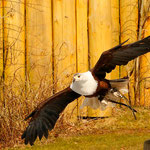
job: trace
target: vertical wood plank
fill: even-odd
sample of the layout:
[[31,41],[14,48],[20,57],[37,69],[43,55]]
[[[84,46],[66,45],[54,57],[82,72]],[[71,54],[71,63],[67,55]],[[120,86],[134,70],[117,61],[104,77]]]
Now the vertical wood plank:
[[121,42],[125,41],[125,40],[129,39],[128,44],[130,41],[130,43],[135,41],[137,40],[137,36],[138,22],[138,0],[121,0],[120,3],[120,14],[121,30]]
[[0,22],[0,106],[2,104],[3,100],[3,34],[4,28],[3,27],[4,23],[4,19],[3,12],[4,12],[3,5],[3,1],[1,0],[0,3],[0,17],[1,15]]
[[[111,0],[111,9],[112,25],[112,47],[113,47],[119,44],[120,29],[119,18],[119,0]],[[119,77],[119,68],[118,66],[115,68],[116,69],[112,71],[110,75],[111,75],[111,79],[118,79]]]
[[[69,0],[71,1],[65,0],[57,0],[53,1],[53,31],[54,51],[54,76],[55,88],[55,92],[59,91],[63,89],[71,83],[73,74],[76,72],[76,27],[75,22],[76,24],[75,13],[75,0]],[[68,116],[68,118],[75,119],[74,115],[77,116],[77,101],[72,102],[74,103],[69,104],[67,108],[65,109]]]
[[[141,89],[140,92],[140,105],[145,106],[150,106],[150,78],[149,80],[150,74],[150,62],[149,57],[150,59],[150,54],[148,54],[150,53],[146,54],[140,57],[140,80],[141,78],[140,89]],[[150,35],[150,19],[149,17],[145,23],[144,28],[144,37],[146,37]]]
[[[103,51],[104,51],[112,47],[112,29],[111,10],[111,1],[109,0],[89,0],[89,41],[90,59],[90,68],[92,68],[95,64],[99,58]],[[88,109],[88,115],[91,117],[102,116],[106,116],[110,115],[110,108],[109,108],[105,111],[104,111]],[[106,76],[108,77],[106,78],[110,78],[110,74]]]
[[27,69],[28,83],[28,87],[27,89],[33,90],[33,94],[37,96],[48,90],[47,95],[47,97],[51,95],[53,93],[53,89],[52,64],[52,16],[51,11],[52,7],[51,4],[51,0],[27,0],[26,3],[26,39],[27,59]]
[[[4,18],[3,13],[3,1],[0,1],[0,17],[1,15],[0,22],[0,78],[2,76],[3,70],[3,28],[4,30],[3,26],[3,22]],[[1,83],[1,79],[0,81]]]
[[[120,3],[120,15],[121,31],[121,42],[123,42],[128,39],[130,40],[125,44],[131,43],[137,41],[137,37],[138,21],[138,0],[121,0]],[[133,68],[134,62],[133,64],[133,60],[132,62],[127,65],[128,66],[122,67],[121,72],[121,76],[123,77],[127,75],[131,68]]]
[[[148,53],[140,57],[140,102],[139,104],[143,106],[150,106],[150,78],[149,80],[150,74],[150,62],[149,57],[150,59],[150,54]],[[143,21],[143,36],[142,38],[146,37],[150,35],[150,9],[149,11],[150,5],[150,0],[144,0],[143,3],[143,19],[142,17]]]
[[[76,3],[76,21],[77,37],[77,72],[85,72],[89,69],[88,62],[88,42],[87,25],[87,10],[88,4],[87,0],[77,0]],[[80,105],[81,105],[84,99],[83,97],[78,99],[78,116],[87,116],[87,107],[85,107],[82,109],[80,109]]]
[[[130,43],[137,41],[137,37],[138,23],[138,0],[120,0],[120,14],[121,32],[121,42],[123,42],[128,39],[130,40],[125,44]],[[130,78],[129,89],[129,97],[133,105],[134,103],[135,97],[134,88],[135,84],[134,80],[135,80],[134,76],[135,66],[135,61],[132,61],[128,63],[128,65],[121,67],[120,68],[120,73],[121,77],[124,77],[128,75]],[[130,73],[133,71],[132,75],[130,76]]]
[[5,94],[12,96],[14,96],[14,93],[18,95],[24,90],[25,69],[25,47],[24,42],[25,44],[24,19],[24,1],[20,2],[20,0],[13,1],[5,0],[4,3],[4,50],[5,48],[4,55],[4,69],[5,75],[4,73],[5,87]]

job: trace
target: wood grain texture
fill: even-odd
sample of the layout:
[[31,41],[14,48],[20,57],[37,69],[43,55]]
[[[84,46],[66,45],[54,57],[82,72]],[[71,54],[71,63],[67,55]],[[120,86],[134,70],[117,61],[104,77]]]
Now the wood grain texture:
[[[111,1],[109,0],[100,0],[102,1],[96,0],[89,0],[89,23],[88,21],[89,27],[89,46],[90,64],[90,68],[94,67],[95,64],[99,58],[103,51],[104,51],[112,47],[112,27],[111,8]],[[94,110],[93,110],[89,108],[88,111],[88,116],[92,117],[95,116],[109,116],[111,113],[111,111],[109,107],[106,111]],[[106,77],[109,78],[110,78],[110,74]]]
[[[139,81],[140,87],[140,101],[139,105],[146,106],[150,106],[150,62],[149,57],[150,59],[150,53],[148,53],[140,57],[140,83]],[[150,7],[150,2],[148,6],[147,4],[149,3],[145,3],[149,1],[144,1],[144,12],[147,12],[143,14],[147,14],[144,17],[143,36],[142,38],[146,37],[150,35],[150,12],[148,8]]]
[[[4,69],[5,75],[4,73],[5,88],[5,92],[6,96],[10,91],[12,97],[16,95],[17,93],[18,97],[20,93],[24,90],[25,80],[25,33],[24,12],[24,3],[19,0],[15,1],[11,1],[7,0],[5,1],[4,2],[4,49]],[[15,93],[15,94],[13,93],[14,91]]]
[[[77,53],[77,72],[87,72],[85,71],[89,70],[88,61],[88,28],[87,23],[88,17],[87,19],[88,4],[87,0],[77,0],[76,3],[76,26],[77,46],[76,55]],[[84,97],[78,99],[78,116],[87,116],[87,107],[85,107],[82,109],[80,109],[80,107],[84,99]]]
[[4,2],[0,1],[0,17],[1,15],[0,24],[0,78],[2,76],[3,72],[3,33],[4,29],[3,26],[4,22],[3,11],[4,10],[3,7],[3,3]]
[[40,95],[41,90],[48,89],[48,95],[51,95],[53,92],[53,88],[52,84],[53,82],[52,59],[52,11],[51,0],[27,0],[26,3],[26,48],[27,74],[26,72],[27,77],[27,81],[28,85],[27,84],[27,89],[34,89],[34,94],[38,95],[38,92]]
[[[119,45],[120,30],[119,15],[119,0],[112,0],[111,3],[111,9],[112,25],[112,47],[117,46],[115,45]],[[115,68],[116,69],[112,71],[110,77],[111,75],[111,79],[115,79],[119,78],[119,66],[118,66]]]
[[3,103],[3,73],[4,75],[3,70],[3,49],[4,51],[3,46],[3,36],[4,26],[3,28],[4,24],[4,19],[3,14],[4,16],[3,12],[4,14],[3,1],[0,1],[0,17],[1,15],[0,24],[0,94],[1,92],[0,97],[0,107]]
[[[125,41],[125,40],[129,39],[127,44],[130,43],[137,41],[137,37],[138,23],[138,0],[121,0],[120,3],[120,16],[121,34],[121,42]],[[129,93],[130,94],[126,95],[131,100],[132,104],[134,104],[135,96],[134,88],[135,84],[134,72],[135,64],[135,60],[134,60],[130,62],[129,61],[128,65],[120,67],[120,77],[124,77],[128,75],[130,78]],[[133,70],[133,72],[131,76],[130,75]]]
[[[54,1],[53,2],[53,29],[54,55],[54,74],[55,92],[57,92],[63,89],[71,83],[73,75],[77,71],[76,68],[76,60],[77,62],[76,55],[76,28],[75,7],[75,0],[65,0],[59,1],[61,0],[56,0]],[[73,117],[77,115],[77,101],[72,102],[74,103],[69,104],[65,111],[67,111],[68,118],[73,118],[73,120],[77,118]]]

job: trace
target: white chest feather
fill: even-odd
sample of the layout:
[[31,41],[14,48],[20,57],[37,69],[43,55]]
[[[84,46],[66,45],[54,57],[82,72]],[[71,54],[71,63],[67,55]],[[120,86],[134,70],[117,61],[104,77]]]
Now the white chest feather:
[[83,73],[81,73],[81,79],[77,81],[73,82],[72,83],[70,86],[71,89],[77,93],[85,96],[89,95],[93,95],[96,91],[98,84],[98,83],[94,78],[90,71]]

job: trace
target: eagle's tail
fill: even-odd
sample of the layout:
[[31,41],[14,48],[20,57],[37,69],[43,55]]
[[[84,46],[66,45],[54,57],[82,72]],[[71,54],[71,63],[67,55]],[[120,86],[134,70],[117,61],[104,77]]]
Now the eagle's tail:
[[112,103],[107,101],[108,100],[103,99],[102,101],[98,100],[98,97],[94,97],[88,98],[90,97],[85,97],[85,98],[81,106],[80,105],[80,109],[82,109],[86,106],[90,106],[91,108],[97,110],[95,109],[99,109],[103,111],[104,110],[108,107],[112,107],[116,106]]
[[123,94],[127,93],[128,92],[128,88],[129,78],[128,77],[124,77],[124,78],[112,80],[109,80],[110,84],[112,89],[116,89],[122,93]]

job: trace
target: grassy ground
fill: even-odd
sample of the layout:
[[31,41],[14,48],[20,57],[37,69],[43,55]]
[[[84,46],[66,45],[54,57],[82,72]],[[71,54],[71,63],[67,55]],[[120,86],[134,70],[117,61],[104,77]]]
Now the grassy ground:
[[41,142],[37,141],[34,146],[27,146],[21,145],[18,147],[11,149],[12,150],[24,149],[25,150],[49,150],[47,149],[56,150],[67,150],[65,149],[74,150],[80,150],[84,149],[89,150],[139,150],[143,149],[143,144],[145,140],[150,139],[150,113],[149,109],[141,108],[136,108],[137,112],[138,110],[137,116],[137,120],[134,120],[134,119],[131,112],[127,109],[115,109],[113,112],[113,116],[109,118],[94,120],[83,121],[83,120],[79,121],[76,123],[66,123],[62,124],[58,123],[55,128],[50,134],[48,140],[43,139]]
[[108,133],[104,135],[94,135],[82,136],[78,136],[63,138],[58,138],[52,143],[47,144],[43,146],[41,145],[36,145],[32,147],[16,148],[12,150],[15,150],[19,149],[30,150],[50,150],[48,149],[55,150],[142,150],[143,148],[143,144],[146,139],[150,139],[150,133],[146,134],[142,133],[134,133],[130,134],[124,133]]

